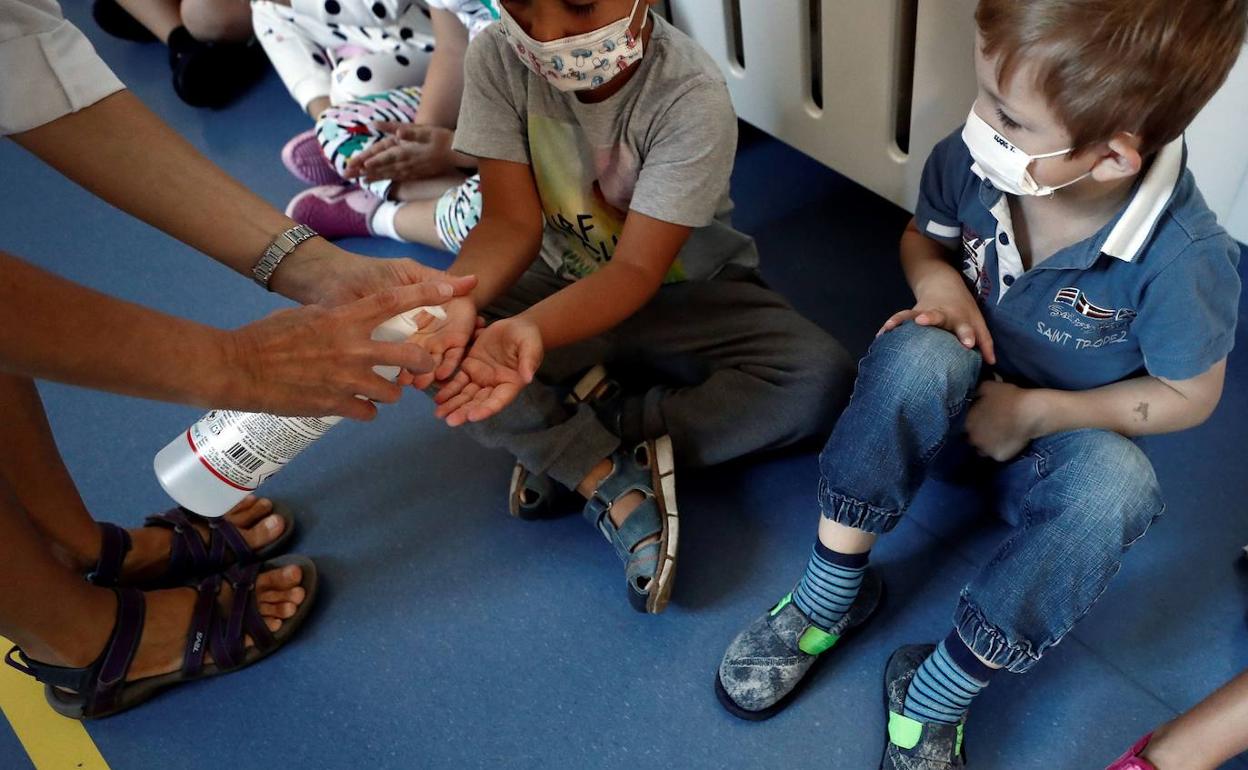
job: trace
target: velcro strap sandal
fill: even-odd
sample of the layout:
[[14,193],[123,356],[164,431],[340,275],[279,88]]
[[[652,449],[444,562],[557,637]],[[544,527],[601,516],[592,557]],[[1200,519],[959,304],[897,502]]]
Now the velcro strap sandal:
[[[179,507],[146,518],[144,526],[166,528],[172,531],[171,549],[167,570],[158,578],[143,584],[142,588],[151,589],[183,586],[219,572],[234,564],[245,565],[271,558],[284,551],[290,544],[295,529],[293,516],[282,505],[275,505],[272,514],[283,518],[284,526],[280,536],[262,548],[254,550],[250,548],[240,530],[225,518],[203,517]],[[123,562],[132,545],[131,537],[126,529],[111,523],[100,522],[101,550],[96,566],[87,574],[87,579],[94,584],[103,587],[119,586]],[[208,528],[208,539],[206,543],[195,526],[198,522]]]
[[[134,588],[116,588],[117,612],[115,625],[101,655],[91,665],[81,668],[60,667],[30,659],[16,646],[6,654],[6,663],[45,684],[45,698],[56,712],[74,719],[103,718],[138,706],[172,686],[240,669],[267,657],[290,640],[306,619],[314,603],[318,581],[315,564],[304,556],[284,556],[261,565],[235,566],[200,583],[187,634],[187,641],[181,671],[130,681],[125,681],[140,642],[145,620],[145,594]],[[258,574],[292,565],[300,566],[305,598],[291,618],[285,619],[277,632],[270,632],[256,605],[255,584]],[[221,608],[217,595],[225,582],[234,589],[228,608]],[[255,645],[247,648],[245,640],[250,635]],[[208,652],[214,659],[205,663]]]
[[[572,498],[573,494],[545,474],[532,472],[518,461],[514,466],[509,488],[508,509],[511,516],[525,520],[536,520],[550,518],[558,512],[562,503]],[[614,409],[620,400],[621,390],[617,382],[610,378],[604,365],[596,365],[580,378],[565,398],[565,402],[570,408],[585,403],[597,411]]]
[[[600,483],[584,508],[583,515],[612,545],[626,566],[626,580],[629,602],[638,611],[656,614],[665,610],[674,581],[679,532],[679,521],[675,495],[674,460],[670,438],[665,436],[655,440],[644,442],[631,449],[619,449],[611,456],[612,470]],[[611,521],[610,510],[614,504],[635,491],[645,499],[618,527]]]

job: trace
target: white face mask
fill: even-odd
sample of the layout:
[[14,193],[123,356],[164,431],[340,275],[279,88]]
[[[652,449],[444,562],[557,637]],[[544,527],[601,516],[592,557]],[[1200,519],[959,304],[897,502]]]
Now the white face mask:
[[[643,42],[640,35],[634,36],[629,29],[640,0],[635,0],[632,10],[626,17],[591,32],[546,42],[538,41],[527,35],[505,8],[499,3],[502,28],[522,62],[533,72],[546,80],[558,90],[568,92],[592,89],[603,85],[643,56]],[[649,16],[647,12],[640,29],[645,29]]]
[[1034,161],[1068,154],[1071,149],[1036,155],[1029,155],[1000,135],[972,109],[965,124],[962,137],[979,169],[995,188],[1007,194],[1023,196],[1048,196],[1058,190],[1080,181],[1092,174],[1090,170],[1078,178],[1057,186],[1044,186],[1037,183],[1030,173],[1030,166]]

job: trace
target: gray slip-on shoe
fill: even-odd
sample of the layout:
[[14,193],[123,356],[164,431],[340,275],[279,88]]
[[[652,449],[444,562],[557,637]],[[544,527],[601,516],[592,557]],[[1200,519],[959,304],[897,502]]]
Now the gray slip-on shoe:
[[881,770],[952,770],[967,767],[963,741],[964,721],[956,725],[920,722],[904,716],[904,705],[910,682],[925,659],[937,648],[933,645],[909,645],[897,648],[887,663],[884,681],[887,733],[885,747],[880,766]]
[[729,712],[742,719],[757,721],[768,719],[783,709],[809,680],[817,664],[827,657],[827,652],[858,631],[876,613],[883,601],[884,587],[878,572],[868,567],[858,594],[848,613],[831,630],[819,628],[792,602],[792,593],[785,597],[769,612],[756,619],[739,634],[728,647],[718,669],[715,686],[718,699]]

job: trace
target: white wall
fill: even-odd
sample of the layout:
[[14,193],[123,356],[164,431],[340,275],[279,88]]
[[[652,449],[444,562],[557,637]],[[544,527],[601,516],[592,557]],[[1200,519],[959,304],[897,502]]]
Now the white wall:
[[[906,8],[914,8],[914,0],[739,0],[744,67],[737,63],[729,10],[735,0],[667,0],[674,23],[697,39],[717,60],[727,77],[737,111],[743,118],[901,206],[914,208],[923,161],[936,143],[962,123],[974,97],[972,55],[975,0],[917,0],[917,23],[913,44],[905,31]],[[1242,57],[1226,86],[1199,117],[1188,133],[1191,166],[1210,205],[1237,238],[1248,242],[1248,72],[1248,55]],[[913,53],[913,90],[909,152],[903,152],[896,142],[900,83]],[[811,95],[813,37],[809,32],[811,3],[819,4],[821,18],[823,106],[818,108]]]

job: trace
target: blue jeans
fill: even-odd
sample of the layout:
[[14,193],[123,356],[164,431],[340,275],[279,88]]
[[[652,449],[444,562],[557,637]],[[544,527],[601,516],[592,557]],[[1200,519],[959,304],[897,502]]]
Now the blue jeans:
[[[1046,436],[1031,443],[1017,458],[1002,464],[990,463],[996,475],[997,504],[1004,518],[1016,525],[1012,533],[962,593],[953,619],[963,641],[984,660],[1020,673],[1030,669],[1049,647],[1059,642],[1094,605],[1120,567],[1123,555],[1165,508],[1151,462],[1135,442],[1105,430],[1079,430]],[[887,533],[899,522],[939,454],[965,451],[962,422],[980,381],[981,356],[966,349],[950,333],[909,323],[877,339],[861,363],[853,396],[821,455],[819,495],[822,514],[833,521],[871,533]]]

